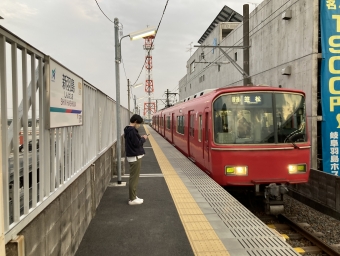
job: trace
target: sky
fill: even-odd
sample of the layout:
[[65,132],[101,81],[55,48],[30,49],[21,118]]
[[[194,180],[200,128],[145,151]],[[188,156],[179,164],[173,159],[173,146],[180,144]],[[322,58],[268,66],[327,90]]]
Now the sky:
[[[99,9],[95,0],[4,0],[0,0],[0,16],[4,18],[0,24],[34,47],[55,59],[112,98],[116,99],[114,24],[109,21]],[[153,61],[154,98],[161,99],[165,98],[164,92],[168,89],[172,92],[178,93],[178,82],[186,73],[186,63],[190,55],[190,43],[196,46],[199,39],[220,11],[226,5],[233,9],[242,15],[243,5],[249,3],[251,12],[261,0],[229,0],[225,1],[217,0],[169,0],[165,13],[154,42],[155,49],[152,53]],[[118,18],[123,27],[123,36],[150,26],[158,26],[167,0],[96,0],[101,8],[110,19]],[[127,107],[128,103],[127,84],[127,79],[130,79],[130,83],[144,83],[145,77],[145,68],[139,78],[138,77],[145,60],[145,52],[143,48],[144,40],[131,41],[125,37],[122,41],[122,54],[124,66],[120,64],[121,105]],[[144,86],[133,89],[132,93],[138,98],[146,96]],[[136,102],[141,104],[147,99],[142,99]],[[133,107],[133,101],[131,101],[131,110]],[[197,49],[193,48],[192,53]]]

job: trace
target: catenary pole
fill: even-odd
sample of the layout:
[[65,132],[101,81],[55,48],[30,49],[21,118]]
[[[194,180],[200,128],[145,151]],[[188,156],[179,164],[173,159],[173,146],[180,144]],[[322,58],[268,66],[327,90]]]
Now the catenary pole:
[[248,4],[244,4],[243,7],[243,46],[245,47],[243,50],[243,69],[246,74],[248,74],[248,77],[244,76],[243,83],[244,81],[244,85],[251,84],[251,80],[249,70],[249,6]]
[[136,95],[134,95],[134,114],[138,113],[137,112],[136,107]]

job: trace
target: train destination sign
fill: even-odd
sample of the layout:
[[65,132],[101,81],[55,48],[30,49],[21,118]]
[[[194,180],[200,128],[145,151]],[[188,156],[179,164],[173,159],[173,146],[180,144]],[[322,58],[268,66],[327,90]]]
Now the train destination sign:
[[79,77],[56,62],[50,58],[49,82],[50,86],[50,128],[64,127],[67,126],[82,125],[82,109],[83,87],[83,81],[81,77]]
[[233,104],[252,105],[258,105],[262,104],[262,95],[250,94],[244,94],[246,95],[241,95],[233,96],[232,95],[231,100]]

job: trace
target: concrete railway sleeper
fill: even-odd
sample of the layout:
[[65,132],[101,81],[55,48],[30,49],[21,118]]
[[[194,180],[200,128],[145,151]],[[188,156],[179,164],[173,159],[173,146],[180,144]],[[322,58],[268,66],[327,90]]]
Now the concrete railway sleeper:
[[[320,232],[311,232],[306,229],[310,225],[307,223],[298,223],[293,220],[295,219],[282,214],[276,219],[284,223],[280,223],[268,224],[269,227],[276,230],[280,230],[280,235],[287,241],[291,241],[305,239],[309,241],[311,245],[306,244],[306,246],[301,246],[293,248],[300,254],[315,255],[321,255],[320,253],[324,253],[322,255],[339,256],[340,254],[340,245],[330,245],[319,238],[324,236],[324,234]],[[286,231],[289,230],[293,230],[297,233],[291,234],[282,234],[281,231]],[[269,218],[266,218],[265,222],[268,222]],[[274,220],[274,218],[271,219]]]

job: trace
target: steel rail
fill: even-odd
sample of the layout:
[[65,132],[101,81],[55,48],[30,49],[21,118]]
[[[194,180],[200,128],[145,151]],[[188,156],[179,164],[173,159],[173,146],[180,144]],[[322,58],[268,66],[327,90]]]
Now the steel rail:
[[285,215],[283,214],[279,215],[280,218],[285,221],[289,223],[288,224],[292,226],[293,230],[294,229],[303,236],[311,242],[316,246],[318,247],[324,252],[331,256],[340,256],[340,253],[338,252],[330,246],[325,243],[317,237],[309,232],[291,219]]

